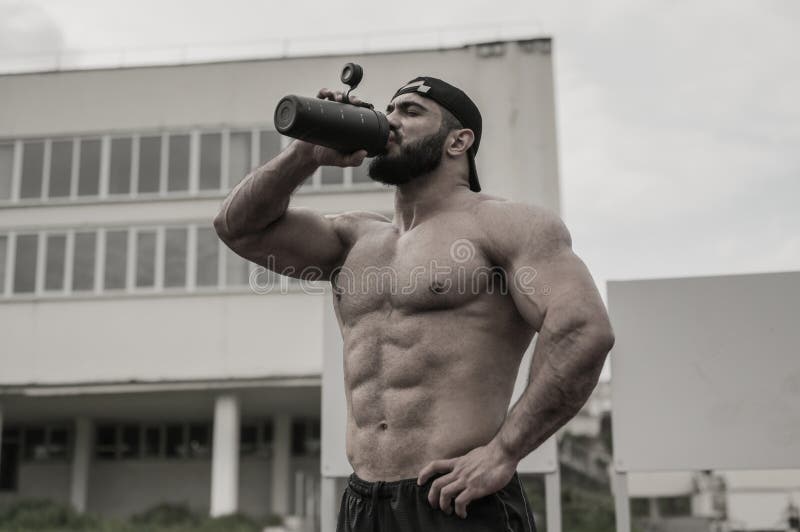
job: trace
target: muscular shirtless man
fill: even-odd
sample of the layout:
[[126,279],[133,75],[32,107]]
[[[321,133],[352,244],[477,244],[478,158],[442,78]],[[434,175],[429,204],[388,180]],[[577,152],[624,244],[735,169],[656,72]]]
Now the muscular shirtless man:
[[[239,255],[280,273],[320,277],[333,283],[333,303],[344,340],[344,370],[348,418],[346,451],[354,472],[341,502],[338,531],[535,531],[532,513],[516,473],[517,463],[576,414],[594,388],[614,338],[605,308],[586,266],[572,251],[570,235],[561,220],[547,209],[481,194],[474,163],[481,132],[481,113],[464,92],[440,80],[422,76],[400,88],[386,108],[391,130],[386,153],[370,162],[370,177],[396,186],[394,219],[365,211],[323,215],[306,208],[289,207],[291,193],[321,165],[357,166],[365,159],[365,151],[347,155],[299,140],[246,177],[230,194],[213,223],[221,239]],[[512,410],[507,412],[521,358],[534,333],[538,332],[527,388]],[[388,286],[365,279],[377,268],[394,276]],[[341,101],[342,93],[322,88],[318,97]]]

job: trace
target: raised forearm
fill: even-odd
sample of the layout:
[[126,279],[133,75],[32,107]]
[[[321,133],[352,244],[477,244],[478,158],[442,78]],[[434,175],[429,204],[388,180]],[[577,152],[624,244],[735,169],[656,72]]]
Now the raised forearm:
[[220,236],[226,239],[234,239],[241,235],[261,230],[282,216],[288,206],[291,193],[319,167],[312,158],[310,145],[300,142],[294,142],[277,156],[249,174],[235,187],[224,201],[220,211],[214,221],[215,228]]
[[585,403],[597,383],[607,354],[613,345],[613,335],[584,323],[580,324],[564,325],[548,329],[547,322],[540,332],[534,351],[528,384],[523,394],[509,413],[503,425],[493,440],[512,460],[518,461],[538,447],[576,414]]

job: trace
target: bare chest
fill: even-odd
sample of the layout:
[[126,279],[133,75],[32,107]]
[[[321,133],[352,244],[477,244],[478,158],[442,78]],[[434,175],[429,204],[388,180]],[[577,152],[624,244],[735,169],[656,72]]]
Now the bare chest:
[[501,270],[493,266],[480,248],[481,234],[476,230],[452,228],[445,223],[437,224],[429,223],[401,236],[393,230],[372,233],[361,238],[354,246],[333,280],[335,303],[344,324],[352,323],[365,314],[376,311],[395,310],[410,314],[436,310],[453,309],[468,305],[487,293],[496,293],[505,289],[505,279]]

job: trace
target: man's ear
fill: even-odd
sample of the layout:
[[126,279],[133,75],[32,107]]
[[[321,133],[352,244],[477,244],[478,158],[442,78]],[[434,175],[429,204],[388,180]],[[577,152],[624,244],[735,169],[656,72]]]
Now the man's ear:
[[470,129],[461,129],[459,130],[455,130],[455,135],[449,144],[447,149],[448,155],[457,156],[465,152],[470,148],[474,141],[474,132]]

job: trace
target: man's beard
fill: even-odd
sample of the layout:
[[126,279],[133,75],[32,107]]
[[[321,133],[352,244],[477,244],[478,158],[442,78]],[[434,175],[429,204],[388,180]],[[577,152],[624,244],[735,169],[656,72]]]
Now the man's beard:
[[445,128],[440,128],[437,132],[406,145],[400,145],[400,153],[396,155],[382,154],[373,158],[369,165],[368,174],[373,180],[390,185],[399,185],[407,183],[420,176],[435,170],[441,162],[443,145],[448,133]]

